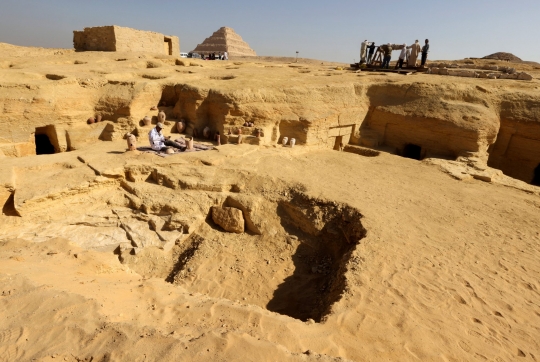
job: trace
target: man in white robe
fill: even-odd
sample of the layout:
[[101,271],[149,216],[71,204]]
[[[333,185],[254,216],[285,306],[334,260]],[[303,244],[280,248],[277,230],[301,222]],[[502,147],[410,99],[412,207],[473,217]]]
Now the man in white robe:
[[417,59],[421,51],[421,47],[418,40],[416,40],[414,44],[409,47],[411,51],[409,58],[408,65],[410,67],[416,67]]
[[148,133],[150,145],[153,150],[158,152],[167,150],[168,146],[174,147],[184,151],[186,147],[180,145],[180,144],[170,140],[170,135],[166,139],[161,132],[163,128],[163,124],[160,122],[158,122],[155,128],[154,128]]
[[366,63],[366,60],[367,48],[369,44],[370,43],[366,40],[363,40],[365,41],[361,43],[360,56],[360,64]]

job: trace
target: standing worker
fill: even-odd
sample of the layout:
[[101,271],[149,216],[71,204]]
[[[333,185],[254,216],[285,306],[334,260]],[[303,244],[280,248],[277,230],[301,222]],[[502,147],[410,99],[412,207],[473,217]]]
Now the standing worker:
[[382,68],[384,68],[388,69],[390,64],[392,51],[393,49],[390,43],[387,44],[382,46],[384,54],[383,62],[382,64]]
[[360,64],[366,63],[366,53],[368,45],[368,41],[367,40],[363,40],[365,41],[361,43],[360,56]]
[[425,65],[427,59],[427,55],[429,50],[429,40],[427,39],[425,40],[425,44],[422,48],[422,52],[421,65],[422,69]]
[[417,39],[414,44],[410,46],[411,52],[409,58],[408,66],[411,67],[416,67],[417,59],[419,54],[421,50],[421,48]]
[[403,64],[407,54],[407,45],[403,43],[403,47],[400,54],[398,62],[396,64],[395,69],[401,69],[403,68]]
[[374,42],[371,42],[371,43],[368,48],[368,53],[367,64],[371,64],[375,50],[376,47]]

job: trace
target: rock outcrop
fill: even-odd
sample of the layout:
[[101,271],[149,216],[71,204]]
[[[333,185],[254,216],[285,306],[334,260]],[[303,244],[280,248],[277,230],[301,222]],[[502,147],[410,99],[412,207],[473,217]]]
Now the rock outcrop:
[[496,60],[513,61],[522,61],[520,58],[510,53],[504,52],[498,52],[484,57],[481,59],[492,59]]
[[222,27],[214,33],[210,37],[205,39],[202,43],[197,45],[197,47],[192,51],[200,54],[219,53],[227,52],[229,56],[256,56],[256,52],[250,48],[250,47],[232,28],[226,27]]

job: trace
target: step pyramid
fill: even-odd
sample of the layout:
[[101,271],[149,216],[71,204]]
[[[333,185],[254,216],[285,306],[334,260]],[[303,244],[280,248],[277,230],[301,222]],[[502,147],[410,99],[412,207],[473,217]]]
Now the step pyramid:
[[231,28],[227,27],[222,27],[209,37],[204,40],[202,44],[197,45],[193,52],[206,55],[210,53],[214,53],[218,54],[227,51],[229,56],[256,56],[255,51],[251,49],[249,45]]

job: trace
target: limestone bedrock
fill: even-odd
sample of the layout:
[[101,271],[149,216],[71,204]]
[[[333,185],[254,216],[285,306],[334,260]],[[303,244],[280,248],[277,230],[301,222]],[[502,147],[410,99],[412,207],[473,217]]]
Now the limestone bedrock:
[[[336,70],[337,64],[306,60],[296,64],[285,58],[257,57],[234,57],[229,61],[203,61],[156,54],[111,52],[76,52],[65,49],[30,48],[1,44],[0,79],[1,126],[6,130],[0,139],[0,153],[11,158],[36,154],[35,134],[46,135],[57,153],[78,149],[101,140],[117,140],[129,132],[139,136],[141,145],[146,144],[146,135],[157,121],[158,112],[165,112],[167,121],[165,133],[177,132],[175,125],[181,119],[187,123],[186,134],[191,135],[196,129],[200,135],[205,127],[221,133],[221,143],[236,143],[238,130],[242,130],[244,143],[260,145],[280,144],[282,137],[295,138],[297,145],[331,149],[340,143],[381,149],[401,155],[409,143],[421,147],[421,157],[456,159],[461,156],[472,157],[524,182],[532,182],[540,151],[540,97],[538,71],[530,64],[516,63],[517,70],[530,72],[535,78],[529,82],[468,78],[450,78],[424,74],[409,76]],[[101,115],[104,121],[88,125],[86,119]],[[149,116],[153,122],[147,126],[140,120]],[[477,60],[477,63],[498,63],[491,60]],[[245,122],[253,122],[255,127],[242,127]],[[256,137],[258,129],[262,130],[263,138]]]

